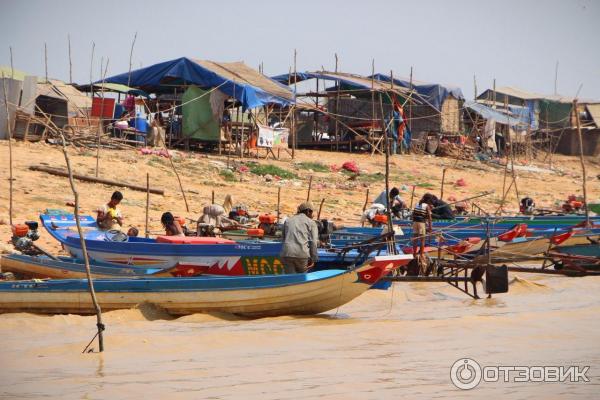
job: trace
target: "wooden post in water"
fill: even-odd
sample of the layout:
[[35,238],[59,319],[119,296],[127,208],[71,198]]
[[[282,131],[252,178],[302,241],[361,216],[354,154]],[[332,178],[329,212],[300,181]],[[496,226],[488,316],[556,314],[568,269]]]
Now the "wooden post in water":
[[12,150],[12,128],[10,120],[10,115],[9,111],[7,94],[6,83],[4,72],[2,72],[3,89],[5,110],[7,117],[7,130],[8,136],[9,158],[9,223],[12,227],[13,223],[13,173]]
[[[64,136],[61,133],[62,144],[62,148],[69,176],[69,181],[74,197],[75,206],[74,209],[74,214],[78,233],[82,249],[89,289],[96,314],[97,320],[97,334],[99,345],[99,352],[104,352],[103,333],[105,327],[102,321],[102,315],[101,308],[96,297],[90,269],[90,264],[83,232],[81,228],[79,212],[79,195],[74,182],[73,176]],[[87,346],[86,348],[83,352],[87,351]]]
[[307,194],[307,202],[310,201],[310,197],[312,185],[313,178],[312,174],[309,179],[308,191]]
[[145,237],[148,238],[149,236],[149,228],[148,230],[149,222],[149,206],[150,190],[149,177],[149,173],[147,173],[146,180],[146,205],[145,226]]
[[440,200],[443,200],[444,188],[446,170],[448,169],[444,168],[443,168],[442,173],[441,187],[440,194]]
[[583,147],[583,143],[580,122],[579,114],[577,108],[577,99],[573,99],[573,110],[575,113],[577,127],[579,146],[579,153],[582,172],[583,177],[582,182],[585,209],[586,217],[586,226],[590,226],[589,209],[587,200],[586,175],[586,169],[584,157]]
[[[394,232],[393,227],[391,207],[392,207],[390,196],[389,185],[389,155],[390,157],[388,131],[385,122],[383,105],[382,94],[383,93],[379,92],[379,101],[381,116],[381,121],[383,132],[385,143],[384,141],[385,159],[385,185],[387,209],[387,213],[388,219],[387,224],[388,232]],[[394,237],[392,236],[391,240],[388,244],[388,254],[396,254],[396,251]]]

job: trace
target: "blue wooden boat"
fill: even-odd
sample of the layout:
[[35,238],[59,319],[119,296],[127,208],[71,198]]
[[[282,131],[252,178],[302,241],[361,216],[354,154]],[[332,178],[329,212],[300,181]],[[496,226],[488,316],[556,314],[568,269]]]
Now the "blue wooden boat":
[[[93,281],[99,303],[104,311],[131,308],[144,303],[151,303],[174,315],[183,315],[197,313],[223,312],[252,317],[317,314],[336,308],[350,301],[368,289],[393,269],[397,262],[406,260],[410,255],[371,257],[357,267],[347,270],[325,270],[305,274],[231,277],[223,276],[179,278],[100,279]],[[24,312],[57,314],[61,313],[92,314],[94,310],[88,290],[88,281],[83,279],[69,279],[65,280],[0,281],[0,312]]]
[[[197,269],[199,273],[222,275],[255,275],[268,273],[272,274],[283,273],[283,266],[279,258],[282,244],[278,242],[245,241],[239,242],[217,238],[193,238],[162,237],[152,238],[128,237],[124,235],[114,235],[110,232],[98,230],[95,219],[89,216],[81,216],[80,220],[89,257],[96,264],[113,264],[125,266],[142,266],[147,268],[166,269],[176,267]],[[61,243],[67,252],[79,260],[84,259],[79,236],[75,228],[74,215],[41,215],[41,222],[50,235]]]
[[[72,257],[60,257],[53,259],[44,255],[38,256],[33,256],[18,254],[1,255],[0,262],[2,272],[10,272],[19,277],[27,278],[75,279],[86,278],[85,265],[79,260]],[[177,266],[165,269],[100,263],[95,262],[89,264],[93,278],[121,278],[160,277],[186,277],[198,275],[202,272],[195,268]]]

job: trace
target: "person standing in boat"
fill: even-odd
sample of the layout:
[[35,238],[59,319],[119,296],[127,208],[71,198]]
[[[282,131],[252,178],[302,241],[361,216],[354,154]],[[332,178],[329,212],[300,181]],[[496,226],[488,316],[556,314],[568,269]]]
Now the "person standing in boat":
[[180,224],[175,218],[171,212],[164,212],[161,217],[161,222],[165,230],[167,236],[185,236],[183,228]]
[[117,224],[122,227],[123,223],[123,218],[119,209],[117,208],[123,198],[123,194],[119,191],[115,191],[112,195],[110,201],[102,206],[97,210],[97,216],[96,220],[98,227],[102,230],[108,230],[112,229]]
[[318,244],[318,229],[313,217],[313,205],[309,202],[304,202],[297,207],[297,214],[287,219],[283,228],[283,246],[280,255],[284,268],[285,274],[304,273],[313,267],[318,258],[317,246]]
[[423,197],[412,211],[412,233],[413,255],[416,256],[418,248],[419,262],[424,256],[424,251],[427,234],[432,231],[432,220],[431,205]]

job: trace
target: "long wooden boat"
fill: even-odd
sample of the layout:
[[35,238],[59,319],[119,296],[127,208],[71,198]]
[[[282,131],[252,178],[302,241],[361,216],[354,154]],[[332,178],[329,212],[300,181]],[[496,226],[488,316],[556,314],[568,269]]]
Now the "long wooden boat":
[[[60,257],[56,260],[46,256],[33,256],[17,254],[9,254],[0,257],[0,265],[2,272],[12,272],[15,276],[27,279],[38,278],[43,279],[47,278],[54,279],[79,279],[87,277],[84,263],[74,257]],[[93,278],[131,278],[154,277],[158,278],[169,277],[188,277],[206,275],[202,269],[190,267],[177,266],[165,269],[150,268],[135,266],[126,266],[110,264],[101,264],[91,261],[90,270]],[[314,268],[314,270],[333,269],[345,269],[350,265],[337,254],[332,254],[329,262]],[[395,268],[405,265],[411,260],[411,255],[403,258],[401,257],[393,261]],[[355,259],[361,256],[354,250]]]
[[[81,216],[80,220],[84,233],[86,246],[90,259],[99,264],[114,264],[126,266],[142,266],[147,268],[166,269],[175,267],[200,269],[203,273],[219,275],[241,275],[274,274],[283,273],[283,266],[279,258],[282,244],[278,242],[261,242],[257,241],[237,242],[225,239],[194,237],[171,237],[143,238],[120,235],[116,236],[109,232],[98,230],[95,219],[89,216]],[[41,215],[41,222],[50,235],[61,243],[65,250],[78,259],[84,259],[78,232],[74,229],[75,223],[74,215],[68,215]]]
[[[70,279],[86,278],[85,265],[73,257],[61,257],[54,259],[44,256],[33,256],[17,254],[10,254],[0,256],[0,267],[3,272],[12,272],[15,276],[29,279],[33,278]],[[95,263],[90,263],[90,268],[93,278],[129,278],[152,277],[184,277],[197,276],[205,273],[202,268],[176,266],[166,269],[150,268],[135,266],[101,264]]]
[[[171,315],[183,315],[197,313],[223,312],[252,317],[261,317],[287,315],[317,314],[339,307],[360,295],[392,270],[397,262],[412,257],[406,255],[369,258],[361,265],[350,270],[326,270],[303,274],[263,276],[167,278],[113,279],[98,279],[93,282],[99,302],[104,311],[131,308],[144,303],[150,303],[162,308]],[[65,313],[92,314],[94,310],[88,290],[87,279],[70,280],[43,280],[0,282],[0,312],[25,312],[55,314]]]

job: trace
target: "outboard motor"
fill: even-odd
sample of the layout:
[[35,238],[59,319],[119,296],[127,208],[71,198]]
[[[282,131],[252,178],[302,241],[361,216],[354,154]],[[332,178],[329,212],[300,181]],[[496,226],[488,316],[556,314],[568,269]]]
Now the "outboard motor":
[[334,223],[329,221],[326,219],[322,219],[320,220],[316,220],[315,222],[318,228],[319,242],[323,245],[329,244],[330,240],[330,235],[337,229]]
[[246,224],[250,221],[250,217],[248,213],[248,209],[246,205],[242,204],[233,207],[228,216],[230,220],[231,219],[234,220],[240,224]]
[[271,236],[275,236],[277,231],[276,216],[269,214],[263,214],[258,217],[259,221],[258,229],[263,229],[264,235]]
[[521,199],[520,206],[520,213],[527,215],[531,215],[534,213],[535,209],[535,203],[533,199],[529,197],[528,197]]
[[33,242],[38,240],[40,236],[38,230],[38,222],[34,221],[25,221],[25,224],[20,224],[12,225],[12,234],[11,240],[15,248],[25,254],[32,255],[38,255],[40,253],[33,244]]

